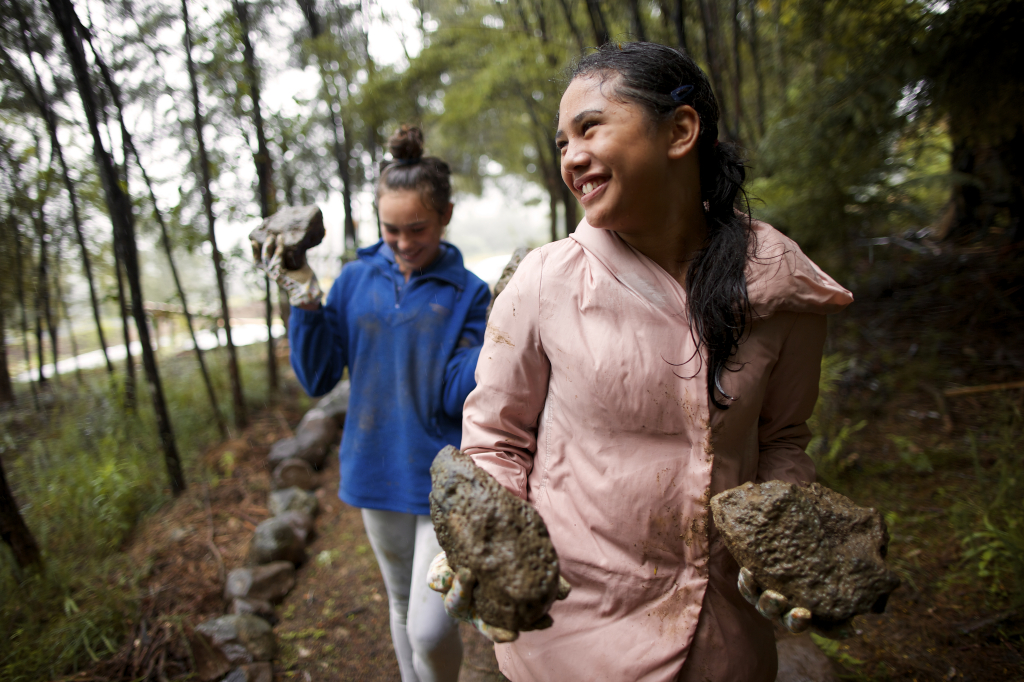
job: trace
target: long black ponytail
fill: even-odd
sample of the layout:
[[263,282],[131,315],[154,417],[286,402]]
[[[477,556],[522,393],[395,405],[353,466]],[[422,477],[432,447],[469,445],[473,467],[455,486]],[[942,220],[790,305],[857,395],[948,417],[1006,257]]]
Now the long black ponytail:
[[[736,205],[745,177],[745,168],[737,146],[718,140],[719,107],[707,77],[690,57],[672,48],[654,43],[634,42],[630,43],[608,43],[578,61],[570,71],[571,78],[593,76],[616,79],[614,92],[621,100],[637,104],[655,121],[667,120],[684,103],[696,109],[700,122],[698,145],[701,191],[707,227],[707,239],[689,267],[686,279],[691,332],[696,342],[698,359],[705,349],[708,363],[707,388],[710,402],[720,409],[728,409],[728,403],[718,399],[733,400],[722,388],[721,375],[724,370],[734,371],[730,359],[738,349],[750,318],[750,307],[745,276],[746,265],[755,248],[748,206],[745,213],[737,212]],[[682,86],[693,86],[689,92],[681,93]]]

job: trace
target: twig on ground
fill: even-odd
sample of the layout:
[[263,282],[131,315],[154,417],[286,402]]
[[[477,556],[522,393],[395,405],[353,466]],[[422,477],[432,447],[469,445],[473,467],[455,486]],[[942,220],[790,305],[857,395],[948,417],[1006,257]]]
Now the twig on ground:
[[208,536],[206,540],[206,544],[213,555],[218,566],[218,580],[221,587],[225,584],[226,578],[226,570],[222,556],[214,541],[214,524],[211,507],[209,489],[208,485],[204,483],[204,505],[207,517],[208,525]]
[[978,386],[953,388],[944,390],[942,394],[946,397],[951,397],[1016,389],[1024,389],[1024,381],[990,384]]

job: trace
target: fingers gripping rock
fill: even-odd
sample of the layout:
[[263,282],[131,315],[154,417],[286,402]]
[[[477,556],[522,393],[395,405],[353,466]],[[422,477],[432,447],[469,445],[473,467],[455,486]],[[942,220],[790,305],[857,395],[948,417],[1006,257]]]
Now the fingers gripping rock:
[[847,498],[819,484],[804,486],[776,481],[759,484],[748,483],[716,495],[711,501],[714,522],[732,555],[743,568],[739,580],[740,593],[768,617],[778,617],[794,606],[797,627],[804,626],[803,614],[810,612],[813,626],[824,632],[844,624],[856,614],[883,611],[887,596],[900,585],[899,578],[885,565],[888,537],[884,521],[876,510],[859,507]]
[[317,205],[296,207],[284,207],[263,221],[260,227],[253,230],[249,235],[252,246],[254,259],[258,262],[266,262],[273,258],[277,259],[283,269],[292,271],[301,269],[306,263],[305,254],[307,250],[321,243],[325,235],[322,213]]
[[445,551],[449,568],[459,583],[464,578],[472,583],[472,603],[477,617],[485,624],[510,631],[530,630],[547,623],[542,619],[560,592],[560,579],[557,555],[542,519],[534,508],[506,490],[491,476],[454,447],[449,446],[439,453],[430,469],[433,487],[430,497],[431,515],[440,545]]

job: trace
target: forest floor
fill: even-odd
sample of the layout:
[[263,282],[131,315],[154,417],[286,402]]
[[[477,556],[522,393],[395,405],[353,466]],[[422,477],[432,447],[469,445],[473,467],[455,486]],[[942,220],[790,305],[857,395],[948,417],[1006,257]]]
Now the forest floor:
[[[827,352],[842,359],[837,381],[817,419],[831,441],[819,446],[820,479],[860,503],[883,511],[892,537],[888,561],[904,580],[883,614],[858,617],[856,636],[838,643],[815,640],[843,671],[843,679],[904,681],[959,680],[976,682],[1024,680],[1024,607],[1020,601],[1022,548],[1001,547],[984,530],[982,518],[1023,523],[1024,390],[993,390],[946,398],[942,391],[952,386],[975,386],[1024,380],[1024,290],[1021,259],[983,253],[925,259],[913,255],[861,273],[856,305],[834,318]],[[211,447],[202,458],[209,476],[142,524],[127,547],[137,566],[148,567],[138,613],[131,615],[132,634],[117,654],[71,679],[82,680],[124,679],[123,671],[187,666],[183,635],[195,624],[224,613],[223,572],[242,565],[254,525],[268,516],[269,473],[264,464],[271,443],[287,435],[302,416],[297,399],[287,399],[257,415],[241,437]],[[321,509],[307,563],[299,569],[297,586],[277,609],[276,631],[281,649],[273,668],[277,680],[399,680],[390,638],[386,595],[357,510],[337,500],[338,472],[336,458],[329,458],[318,493]],[[466,652],[461,681],[501,681],[490,645],[471,629],[463,629]],[[990,541],[989,553],[971,552],[971,528],[976,542]]]

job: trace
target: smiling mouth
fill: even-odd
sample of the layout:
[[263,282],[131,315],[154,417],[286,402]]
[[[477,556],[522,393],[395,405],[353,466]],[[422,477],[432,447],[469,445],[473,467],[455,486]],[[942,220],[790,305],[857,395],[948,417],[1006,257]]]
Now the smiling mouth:
[[608,178],[601,178],[588,181],[581,185],[579,189],[581,191],[582,195],[581,199],[585,199],[593,193],[603,188],[607,184]]

